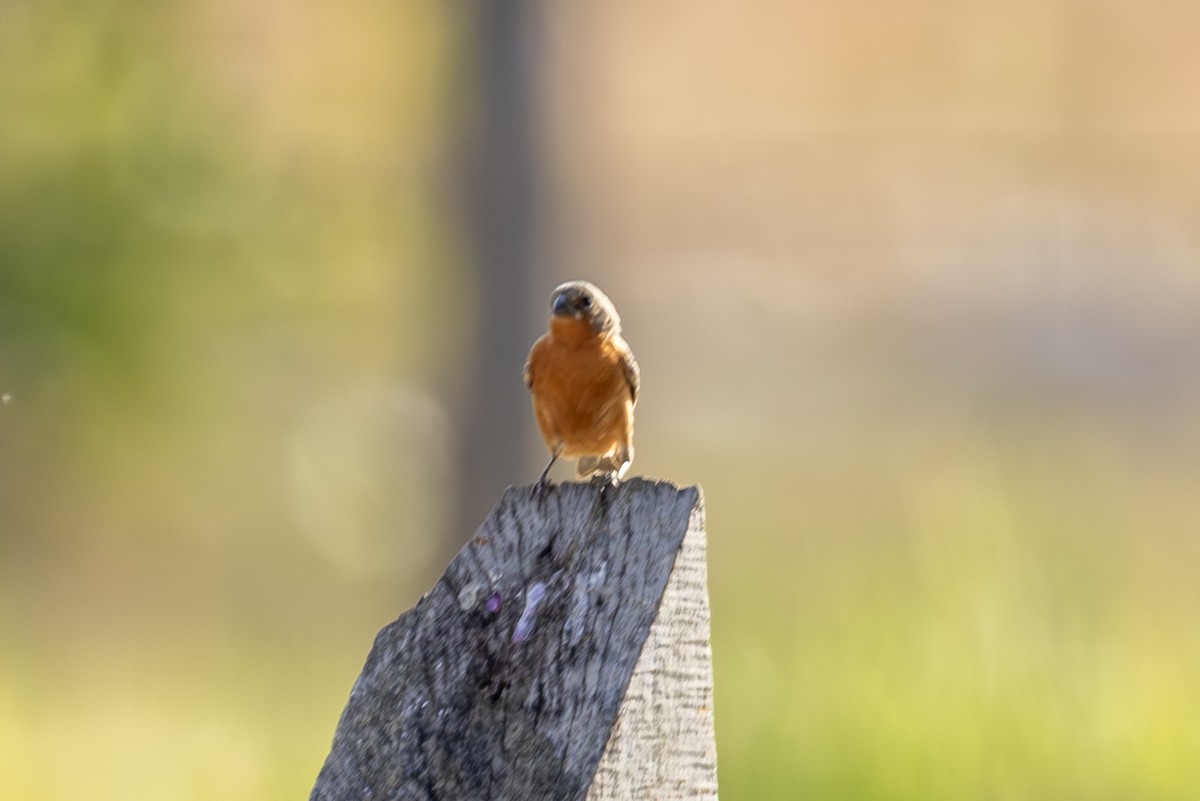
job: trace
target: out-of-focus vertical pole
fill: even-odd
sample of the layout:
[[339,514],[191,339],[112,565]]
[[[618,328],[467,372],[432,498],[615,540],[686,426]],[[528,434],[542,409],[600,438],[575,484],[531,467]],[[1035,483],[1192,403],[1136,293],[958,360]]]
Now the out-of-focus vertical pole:
[[455,548],[484,516],[506,486],[532,480],[537,476],[517,474],[534,436],[528,396],[520,374],[531,341],[544,323],[544,302],[550,290],[537,285],[539,164],[536,68],[538,61],[538,0],[476,0],[472,5],[474,82],[477,94],[476,126],[464,136],[465,177],[479,313],[474,346],[458,410],[460,498],[451,535]]

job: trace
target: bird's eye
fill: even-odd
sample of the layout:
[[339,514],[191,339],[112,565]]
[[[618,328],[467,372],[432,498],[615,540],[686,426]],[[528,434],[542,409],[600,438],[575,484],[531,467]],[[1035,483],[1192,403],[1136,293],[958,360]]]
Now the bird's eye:
[[582,308],[589,308],[592,302],[590,296],[584,295],[580,297],[579,303]]

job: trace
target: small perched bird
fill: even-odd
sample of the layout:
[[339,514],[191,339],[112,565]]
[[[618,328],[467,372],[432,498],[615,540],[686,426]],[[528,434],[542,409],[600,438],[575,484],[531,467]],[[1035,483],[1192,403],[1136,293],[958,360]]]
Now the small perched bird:
[[624,475],[633,459],[633,410],[639,393],[640,375],[636,360],[621,334],[620,319],[610,299],[594,285],[585,281],[572,281],[559,285],[552,294],[548,331],[534,343],[524,368],[524,380],[531,390],[534,415],[551,456],[538,484],[545,484],[551,467],[559,457],[578,459],[577,472],[580,477],[606,474],[614,483]]

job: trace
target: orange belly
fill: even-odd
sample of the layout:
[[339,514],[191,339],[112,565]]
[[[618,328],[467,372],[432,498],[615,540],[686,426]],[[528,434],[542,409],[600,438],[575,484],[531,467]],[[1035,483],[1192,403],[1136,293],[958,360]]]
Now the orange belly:
[[633,400],[622,362],[622,354],[608,341],[600,338],[580,344],[557,342],[553,337],[544,336],[535,345],[530,357],[533,405],[536,418],[547,447],[566,458],[609,455],[624,447],[631,448],[633,414]]

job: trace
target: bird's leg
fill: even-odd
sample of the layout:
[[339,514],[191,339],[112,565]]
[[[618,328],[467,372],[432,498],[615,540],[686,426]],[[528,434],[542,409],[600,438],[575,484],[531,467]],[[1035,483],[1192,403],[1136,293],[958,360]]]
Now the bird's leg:
[[548,478],[550,470],[559,457],[559,450],[555,449],[551,453],[549,461],[538,480],[537,485],[539,489],[547,489],[552,485]]

